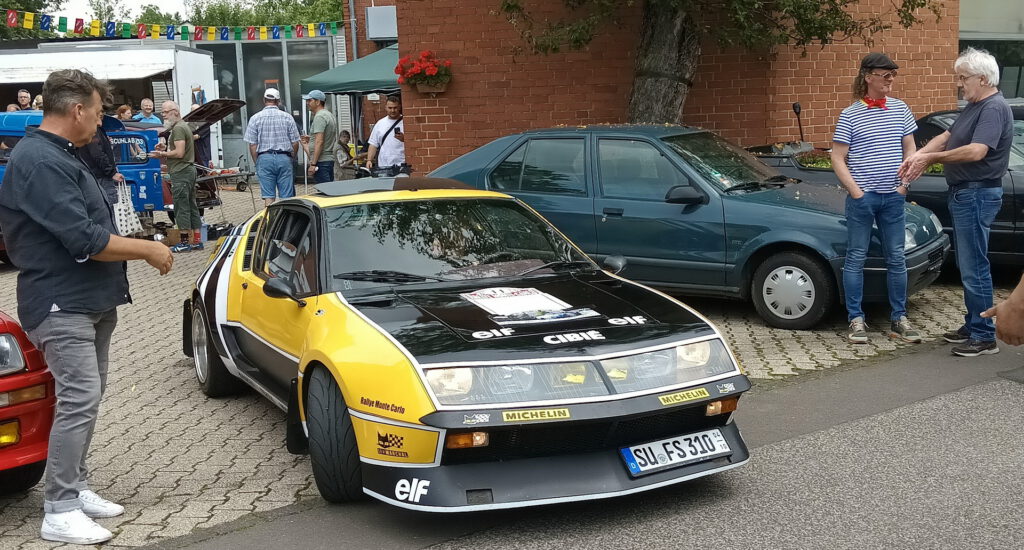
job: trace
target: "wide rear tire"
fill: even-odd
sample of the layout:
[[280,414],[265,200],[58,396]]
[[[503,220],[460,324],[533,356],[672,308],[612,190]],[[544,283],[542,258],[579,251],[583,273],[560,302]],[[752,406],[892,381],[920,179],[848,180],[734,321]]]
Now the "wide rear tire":
[[348,502],[364,498],[358,449],[354,430],[347,406],[337,383],[326,368],[315,368],[309,378],[305,410],[307,422],[310,458],[315,481],[320,493],[325,500],[335,503]]

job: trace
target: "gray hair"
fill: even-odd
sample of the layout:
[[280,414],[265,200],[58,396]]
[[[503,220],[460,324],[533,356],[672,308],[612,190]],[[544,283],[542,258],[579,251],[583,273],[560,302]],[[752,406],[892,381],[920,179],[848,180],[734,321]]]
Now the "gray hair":
[[984,50],[969,47],[963,51],[954,63],[954,70],[972,76],[977,75],[985,78],[986,83],[990,86],[997,87],[999,83],[999,67],[994,57],[988,52]]
[[101,102],[110,95],[110,88],[106,81],[97,79],[87,71],[71,69],[52,72],[48,77],[43,86],[43,109],[46,115],[54,114],[59,115],[68,115],[76,104],[87,104],[91,102],[93,92],[98,93]]

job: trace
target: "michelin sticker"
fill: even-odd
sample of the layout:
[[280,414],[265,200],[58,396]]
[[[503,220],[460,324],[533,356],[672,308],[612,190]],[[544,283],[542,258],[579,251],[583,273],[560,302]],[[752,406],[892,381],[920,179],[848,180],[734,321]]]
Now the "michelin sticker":
[[491,320],[501,325],[531,324],[579,319],[601,316],[591,308],[575,308],[569,304],[551,295],[533,288],[495,287],[460,294],[461,297],[491,314]]

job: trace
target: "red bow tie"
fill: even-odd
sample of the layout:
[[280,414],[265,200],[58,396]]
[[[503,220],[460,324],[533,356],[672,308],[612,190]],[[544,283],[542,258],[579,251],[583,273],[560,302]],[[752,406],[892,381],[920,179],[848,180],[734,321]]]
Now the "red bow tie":
[[887,111],[886,102],[886,96],[879,99],[873,99],[869,97],[864,97],[863,100],[869,109],[873,107],[877,107]]

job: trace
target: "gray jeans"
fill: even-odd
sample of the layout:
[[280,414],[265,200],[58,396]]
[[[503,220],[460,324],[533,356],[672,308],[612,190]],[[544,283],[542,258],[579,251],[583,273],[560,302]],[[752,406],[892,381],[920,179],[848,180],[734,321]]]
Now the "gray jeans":
[[49,313],[42,323],[28,332],[29,338],[42,353],[54,378],[57,402],[55,416],[50,435],[44,489],[44,512],[59,513],[79,509],[83,506],[78,497],[79,491],[88,489],[86,459],[96,423],[101,398],[106,385],[108,366],[108,355],[112,334],[117,322],[116,308],[103,313],[85,314],[60,311]]

